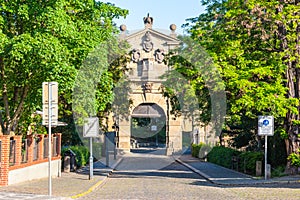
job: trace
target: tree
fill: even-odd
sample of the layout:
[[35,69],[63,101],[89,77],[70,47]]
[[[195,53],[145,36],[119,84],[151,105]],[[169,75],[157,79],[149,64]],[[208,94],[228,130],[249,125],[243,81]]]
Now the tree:
[[222,124],[223,124],[226,111],[226,96],[223,82],[217,69],[209,55],[200,45],[189,37],[182,36],[184,37],[178,37],[181,39],[182,43],[175,53],[173,51],[168,55],[166,60],[171,68],[163,77],[165,80],[163,84],[163,95],[169,99],[172,108],[170,113],[178,116],[182,115],[186,119],[192,120],[193,129],[196,126],[208,126],[210,130],[205,134],[210,134],[205,138],[209,138],[209,143],[213,144],[217,143],[216,139],[221,137]]
[[[246,1],[234,1],[204,0],[201,3],[207,7],[207,12],[197,17],[190,20],[190,24],[188,24],[193,39],[203,46],[213,58],[215,63],[219,66],[223,79],[226,85],[228,104],[226,127],[226,131],[241,133],[236,130],[243,130],[256,134],[257,115],[273,115],[276,120],[276,134],[280,133],[285,140],[287,154],[297,153],[299,148],[298,134],[299,130],[299,54],[300,26],[299,19],[300,13],[299,0],[291,1],[256,1],[252,0]],[[245,122],[252,122],[254,123],[246,123],[250,126],[245,126]],[[289,169],[289,162],[286,168]]]
[[111,4],[107,4],[90,0],[69,1],[65,0],[35,1],[26,1],[14,0],[6,1],[2,0],[0,6],[0,69],[1,73],[0,86],[0,121],[2,130],[4,134],[9,134],[13,132],[20,134],[29,124],[25,122],[31,114],[37,109],[41,109],[41,86],[43,81],[55,81],[59,82],[60,99],[65,105],[60,104],[60,108],[68,109],[67,105],[72,103],[71,95],[75,78],[83,60],[85,59],[89,52],[103,41],[113,37],[116,31],[112,20],[121,16],[126,16],[128,11],[118,8]]

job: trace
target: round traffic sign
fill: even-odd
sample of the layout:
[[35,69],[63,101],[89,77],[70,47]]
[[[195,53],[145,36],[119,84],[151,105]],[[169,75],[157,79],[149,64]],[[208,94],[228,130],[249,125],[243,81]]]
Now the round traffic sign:
[[264,126],[268,126],[269,124],[269,120],[264,120],[263,123]]

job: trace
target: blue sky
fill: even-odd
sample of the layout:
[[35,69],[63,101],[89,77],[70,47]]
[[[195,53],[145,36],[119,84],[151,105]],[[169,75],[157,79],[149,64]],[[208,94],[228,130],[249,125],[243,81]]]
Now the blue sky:
[[114,4],[119,7],[129,10],[129,14],[125,19],[123,18],[115,21],[118,26],[122,24],[126,25],[128,30],[131,31],[144,28],[143,18],[149,13],[152,18],[153,16],[153,29],[162,29],[169,30],[170,24],[174,23],[177,27],[176,34],[183,34],[183,30],[180,25],[184,24],[187,18],[197,17],[199,14],[203,13],[205,8],[201,6],[200,0],[147,0],[149,1],[141,0],[100,0],[103,2],[109,2]]

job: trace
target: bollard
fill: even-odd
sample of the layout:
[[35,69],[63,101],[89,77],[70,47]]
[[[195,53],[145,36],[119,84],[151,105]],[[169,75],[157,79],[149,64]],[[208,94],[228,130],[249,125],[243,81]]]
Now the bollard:
[[271,165],[269,164],[267,164],[267,179],[270,179],[271,177]]
[[70,156],[65,156],[64,159],[64,172],[70,172]]
[[261,176],[262,174],[262,161],[256,161],[256,176]]

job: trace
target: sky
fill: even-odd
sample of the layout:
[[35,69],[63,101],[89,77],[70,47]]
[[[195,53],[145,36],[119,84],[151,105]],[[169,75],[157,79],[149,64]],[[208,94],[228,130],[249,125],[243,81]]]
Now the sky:
[[201,5],[200,0],[144,0],[101,0],[101,2],[109,2],[115,4],[115,6],[129,10],[129,13],[126,19],[122,18],[115,21],[119,27],[122,23],[127,26],[127,30],[132,31],[139,29],[143,29],[144,27],[143,17],[146,17],[149,12],[150,17],[153,17],[153,29],[162,29],[169,30],[169,26],[174,23],[177,27],[176,34],[184,34],[183,30],[181,27],[182,24],[186,23],[185,19],[196,17],[200,14],[204,12],[205,8]]

